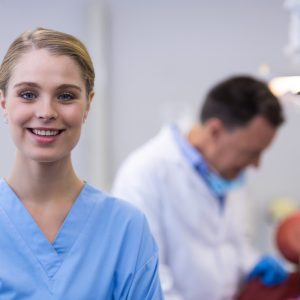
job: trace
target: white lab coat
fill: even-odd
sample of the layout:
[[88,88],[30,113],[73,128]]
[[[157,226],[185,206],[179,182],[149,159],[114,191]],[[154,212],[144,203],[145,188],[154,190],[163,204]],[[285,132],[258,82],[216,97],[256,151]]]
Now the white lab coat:
[[146,214],[160,251],[160,275],[166,299],[203,300],[226,300],[233,299],[241,280],[258,260],[258,254],[250,245],[248,239],[247,215],[245,197],[243,190],[237,191],[226,199],[226,206],[223,210],[202,179],[183,156],[173,138],[170,127],[165,127],[158,135],[132,154],[122,165],[116,177],[113,189],[114,194],[127,200],[139,207]]

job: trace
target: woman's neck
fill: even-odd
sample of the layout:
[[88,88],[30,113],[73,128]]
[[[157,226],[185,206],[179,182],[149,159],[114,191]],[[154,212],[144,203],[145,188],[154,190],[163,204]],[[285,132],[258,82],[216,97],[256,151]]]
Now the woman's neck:
[[22,201],[36,202],[43,203],[51,201],[60,201],[65,195],[76,194],[80,191],[84,184],[77,176],[73,168],[71,161],[69,157],[56,162],[46,163],[41,163],[24,159],[17,155],[17,157],[11,173],[6,179],[8,183],[13,189]]

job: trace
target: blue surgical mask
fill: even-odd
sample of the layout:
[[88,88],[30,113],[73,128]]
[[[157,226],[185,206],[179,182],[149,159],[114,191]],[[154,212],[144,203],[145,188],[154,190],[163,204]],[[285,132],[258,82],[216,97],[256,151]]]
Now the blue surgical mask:
[[211,171],[207,173],[206,178],[208,183],[210,187],[214,192],[217,196],[221,197],[225,195],[230,191],[243,185],[245,181],[245,174],[243,173],[241,174],[236,178],[232,180],[227,180],[223,178],[214,172],[212,171]]
[[224,198],[228,192],[243,185],[245,181],[245,174],[241,173],[238,177],[232,180],[229,180],[225,179],[215,172],[210,168],[208,166],[205,160],[202,158],[201,162],[198,164],[196,168],[199,174],[201,175],[215,195],[220,199]]

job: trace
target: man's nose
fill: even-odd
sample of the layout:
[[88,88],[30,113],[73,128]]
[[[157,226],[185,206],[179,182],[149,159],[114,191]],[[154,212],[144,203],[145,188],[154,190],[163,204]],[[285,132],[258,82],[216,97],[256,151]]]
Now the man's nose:
[[258,156],[252,160],[251,165],[255,167],[256,168],[258,168],[260,165],[260,156]]

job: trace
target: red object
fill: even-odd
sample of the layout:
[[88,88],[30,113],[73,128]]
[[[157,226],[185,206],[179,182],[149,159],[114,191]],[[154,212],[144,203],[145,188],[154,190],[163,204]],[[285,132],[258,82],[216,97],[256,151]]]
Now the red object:
[[275,240],[277,244],[278,249],[286,259],[293,263],[298,264],[300,255],[300,211],[289,216],[280,223],[277,229]]
[[[249,281],[244,287],[236,299],[237,300],[279,300],[298,299],[300,292],[300,272],[295,273],[291,273],[286,281],[276,286],[265,286],[261,281],[261,279],[257,278]],[[278,225],[275,238],[278,249],[285,258],[298,266],[300,254],[300,212],[296,212],[286,218]]]
[[279,285],[271,287],[263,285],[260,279],[257,278],[248,282],[240,294],[235,300],[284,300],[293,299],[299,297],[300,293],[300,273],[291,273],[286,281]]

